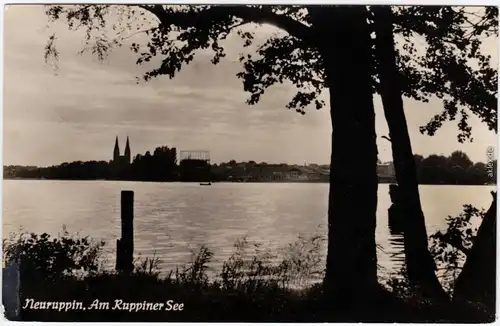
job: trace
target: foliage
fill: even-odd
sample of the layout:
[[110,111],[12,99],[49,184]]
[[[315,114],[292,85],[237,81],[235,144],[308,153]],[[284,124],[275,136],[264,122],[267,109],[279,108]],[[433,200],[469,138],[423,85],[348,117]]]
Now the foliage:
[[[224,181],[230,180],[229,176],[233,177],[252,177],[257,180],[259,176],[266,176],[274,172],[283,171],[283,165],[274,164],[243,162],[238,163],[233,160],[227,163],[214,164],[210,167],[205,162],[189,164],[177,167],[175,157],[175,148],[159,147],[154,152],[152,156],[148,151],[145,155],[137,155],[132,163],[131,174],[123,177],[127,179],[149,181],[166,181],[171,180],[198,181],[207,174],[205,170],[211,170],[211,180]],[[447,156],[433,154],[425,158],[420,155],[414,155],[417,170],[418,182],[422,184],[475,184],[496,183],[496,160],[492,161],[489,166],[482,162],[472,162],[465,152],[455,151],[451,155]],[[78,162],[64,163],[56,167],[42,168],[26,166],[4,166],[4,178],[35,178],[56,179],[106,179],[112,176],[108,162]],[[321,180],[328,181],[328,175],[324,176],[324,169],[328,166],[321,166]],[[293,166],[284,165],[285,169]],[[244,163],[245,167],[237,166]],[[151,168],[160,166],[163,168]],[[90,167],[96,165],[95,169]],[[91,172],[100,170],[102,172]]]
[[469,115],[466,108],[488,125],[489,129],[496,132],[497,118],[497,82],[498,70],[492,64],[490,55],[481,54],[481,43],[487,38],[496,38],[498,33],[498,7],[429,6],[406,6],[395,9],[396,21],[395,32],[400,38],[397,63],[402,75],[403,92],[407,96],[427,103],[434,95],[443,102],[443,112],[434,116],[428,124],[419,130],[432,136],[444,122],[455,120],[457,115],[460,114],[458,140],[462,142],[471,138],[471,128],[468,124]]
[[299,236],[298,240],[290,244],[283,250],[281,266],[285,269],[290,276],[288,281],[291,285],[300,287],[305,285],[312,280],[319,280],[323,276],[324,270],[324,264],[321,253],[324,247],[325,237],[317,235],[313,235],[308,237]]
[[[496,182],[496,160],[492,162],[493,168],[489,169],[484,163],[480,162],[473,163],[466,154],[460,151],[454,151],[449,157],[433,154],[425,158],[419,155],[414,155],[416,165],[418,180],[419,184],[461,184],[472,185],[470,184],[481,185],[488,184]],[[494,176],[490,175],[490,170],[494,170]]]
[[405,265],[397,273],[396,275],[389,275],[383,279],[382,284],[396,295],[396,296],[407,299],[413,295],[413,292],[411,288],[411,284],[409,281]]
[[472,167],[473,163],[467,155],[467,154],[461,151],[454,151],[450,156],[449,158],[452,163],[456,166],[464,170],[466,170]]
[[[36,279],[28,277],[21,281],[21,300],[32,297],[35,301],[56,302],[75,301],[90,305],[97,297],[102,302],[110,302],[111,306],[117,298],[127,302],[165,302],[170,299],[184,304],[184,311],[179,312],[145,311],[134,312],[106,310],[81,311],[77,309],[64,312],[57,312],[43,309],[33,310],[22,310],[21,320],[95,321],[99,320],[156,321],[345,321],[423,321],[438,320],[461,321],[463,310],[450,309],[450,313],[427,302],[422,303],[420,299],[405,281],[404,272],[387,283],[393,290],[393,297],[388,298],[383,293],[382,300],[368,306],[368,312],[359,307],[352,307],[352,317],[345,309],[332,306],[331,300],[326,300],[320,285],[305,284],[299,289],[283,288],[283,281],[291,281],[296,277],[304,279],[322,271],[320,243],[324,240],[314,235],[311,238],[302,238],[285,248],[282,257],[277,257],[244,239],[235,244],[236,251],[224,264],[223,271],[213,278],[208,275],[212,254],[204,245],[192,253],[191,262],[166,275],[160,273],[160,260],[156,257],[137,260],[135,272],[130,275],[101,271],[80,277],[63,272],[62,277]],[[486,318],[476,312],[471,318],[477,322]],[[38,241],[33,245],[45,247],[45,243]],[[62,270],[53,268],[53,273]],[[47,257],[51,262],[54,257]]]
[[250,244],[246,238],[238,241],[235,245],[235,251],[228,260],[223,263],[221,274],[219,276],[222,288],[227,289],[235,290],[243,288],[247,291],[254,290],[261,287],[279,287],[283,288],[300,287],[310,284],[311,280],[319,279],[323,276],[324,270],[324,266],[321,254],[322,244],[325,239],[320,236],[313,236],[308,238],[300,237],[298,240],[284,248],[279,256],[262,249],[260,245],[256,243]]
[[235,245],[236,252],[232,254],[228,260],[223,263],[222,270],[220,276],[222,289],[233,290],[242,289],[249,290],[253,289],[261,284],[276,282],[275,276],[276,270],[269,265],[269,262],[274,258],[269,252],[260,252],[258,244],[255,244],[255,255],[249,256],[246,252],[248,248],[248,243],[246,239],[238,241]]
[[411,283],[405,266],[404,266],[395,274],[391,275],[387,277],[383,280],[382,284],[398,298],[402,299],[406,302],[410,302],[415,305],[425,305],[429,303],[425,296],[422,296],[422,293],[419,288]]
[[[484,217],[485,213],[485,209],[478,209],[470,205],[463,205],[463,211],[457,216],[449,216],[446,218],[447,226],[445,232],[439,231],[429,236],[430,241],[429,246],[430,252],[435,261],[438,272],[438,276],[445,290],[452,296],[455,282],[461,271],[470,249],[472,248],[480,223]],[[414,300],[418,301],[418,290],[410,284],[405,267],[403,267],[397,274],[389,277],[385,280],[384,285],[399,297],[408,300]]]
[[138,154],[130,165],[117,171],[112,162],[100,161],[90,161],[84,162],[80,161],[70,162],[48,167],[18,166],[4,166],[4,178],[20,178],[78,180],[115,179],[137,180],[144,181],[166,181],[177,180],[177,153],[176,148],[171,148],[164,146],[155,148],[152,156],[149,151],[144,155]]
[[79,180],[96,179],[104,179],[110,175],[110,167],[107,161],[90,161],[84,162],[80,161],[70,162],[71,163],[65,162],[57,166],[43,167],[4,166],[4,178],[33,178],[40,179],[38,178],[53,179],[75,179]]
[[51,238],[49,234],[45,233],[38,235],[34,233],[22,233],[16,237],[12,235],[10,239],[3,239],[3,247],[4,257],[6,264],[17,264],[21,277],[28,277],[38,279],[60,277],[71,275],[77,275],[82,276],[90,274],[96,274],[99,270],[99,260],[105,243],[102,241],[98,242],[93,240],[88,237],[79,238],[78,236],[72,236],[64,229],[62,234],[58,237]]
[[156,257],[156,251],[152,257],[147,257],[143,259],[140,256],[134,263],[134,275],[144,276],[159,277],[161,271],[160,266],[162,262],[159,257]]
[[[240,55],[243,71],[237,74],[243,81],[243,89],[250,93],[248,104],[256,104],[268,88],[276,84],[288,82],[296,86],[297,92],[287,106],[303,114],[310,103],[319,109],[325,104],[319,95],[326,86],[326,77],[323,66],[325,59],[318,50],[323,43],[329,41],[321,36],[321,26],[316,26],[311,16],[313,8],[308,6],[253,5],[241,6],[194,5],[149,5],[127,6],[103,5],[50,5],[46,12],[51,21],[63,20],[71,30],[84,30],[86,46],[100,59],[104,59],[109,51],[128,43],[127,39],[136,34],[146,34],[146,44],[134,43],[130,45],[131,50],[138,55],[137,64],[154,62],[155,67],[142,75],[145,80],[164,75],[172,78],[201,51],[213,51],[212,63],[216,64],[225,56],[224,41],[232,31],[242,38],[244,47],[253,52]],[[497,86],[497,69],[492,66],[490,56],[481,53],[481,45],[484,38],[495,37],[498,32],[498,9],[494,7],[475,8],[459,6],[402,6],[393,8],[395,18],[393,23],[398,45],[396,61],[400,72],[400,82],[405,96],[427,103],[434,96],[443,102],[443,112],[433,117],[429,123],[421,128],[421,132],[431,135],[447,120],[455,120],[460,113],[458,140],[462,142],[471,138],[471,129],[468,123],[469,114],[467,108],[496,132]],[[256,45],[255,31],[246,25],[269,24],[282,30]],[[53,35],[47,45],[45,55],[47,60],[58,55]],[[378,76],[373,75],[374,93],[378,87]],[[368,19],[369,25],[376,34],[371,15]],[[374,54],[374,65],[378,61]]]
[[176,269],[175,274],[175,278],[176,282],[182,283],[186,283],[197,286],[207,286],[209,283],[209,278],[207,274],[207,270],[210,269],[208,265],[211,260],[213,256],[213,252],[203,245],[202,245],[197,252],[192,250],[191,256],[191,260],[189,264]]
[[125,178],[129,178],[134,180],[149,181],[168,181],[177,179],[177,152],[176,148],[170,148],[167,146],[157,147],[154,151],[152,156],[149,151],[142,155],[138,154],[133,161],[130,168],[129,175],[124,175]]
[[[312,279],[320,277],[324,270],[324,263],[322,257],[322,247],[325,240],[322,236],[315,235],[310,237],[299,237],[298,240],[281,249],[280,254],[273,254],[261,249],[261,244],[249,242],[246,238],[235,242],[235,252],[222,265],[222,270],[211,279],[208,274],[214,253],[204,246],[192,251],[190,262],[167,273],[167,279],[171,279],[178,283],[198,284],[200,286],[208,286],[214,280],[224,289],[238,289],[242,286],[267,286],[271,284],[282,287],[303,286]],[[99,271],[101,266],[99,260],[103,251],[104,242],[97,242],[87,237],[70,236],[66,229],[56,238],[44,233],[40,235],[22,233],[3,240],[4,256],[7,264],[20,262],[22,267],[20,271],[22,275],[56,278],[66,276],[81,276],[92,275]],[[138,257],[134,263],[134,274],[139,276],[160,277],[162,260],[153,253],[153,257]]]
[[464,211],[455,217],[449,216],[446,218],[447,224],[447,230],[443,233],[439,231],[430,236],[430,251],[437,264],[445,290],[451,293],[455,282],[467,257],[468,252],[472,247],[478,228],[473,225],[477,225],[477,221],[482,221],[485,214],[484,210],[480,210],[470,205],[464,205]]

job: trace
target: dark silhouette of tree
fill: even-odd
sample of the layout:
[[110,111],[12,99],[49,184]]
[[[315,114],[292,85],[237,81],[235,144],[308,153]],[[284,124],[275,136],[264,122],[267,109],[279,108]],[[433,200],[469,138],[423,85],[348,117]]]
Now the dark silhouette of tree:
[[[490,88],[491,84],[483,82],[496,73],[490,64],[489,58],[478,53],[479,40],[475,36],[497,32],[497,10],[486,9],[485,14],[468,36],[464,36],[464,22],[468,22],[472,15],[465,8],[441,7],[428,8],[418,7],[400,7],[393,12],[389,7],[377,6],[372,8],[375,15],[376,47],[375,52],[379,75],[378,91],[381,95],[389,128],[396,175],[400,191],[405,199],[402,204],[405,212],[405,246],[407,271],[411,282],[420,286],[428,296],[448,299],[434,272],[435,265],[428,249],[426,227],[419,196],[417,167],[414,160],[403,107],[402,94],[427,102],[430,96],[436,96],[443,100],[445,111],[434,119],[420,130],[432,135],[446,119],[454,120],[459,105],[468,106],[472,112],[490,123],[490,130],[496,119],[496,80],[494,88]],[[421,18],[409,29],[401,33],[406,42],[403,47],[403,51],[396,51],[393,31],[397,29],[397,20],[403,17],[405,21],[412,20],[416,16]],[[467,123],[467,113],[462,108],[459,126],[459,142],[471,137],[471,129]],[[415,33],[424,36],[428,46],[422,56],[416,52],[415,41],[410,39]],[[479,69],[470,69],[466,59],[476,58],[480,62]],[[458,175],[463,176],[463,172],[452,169],[452,178],[458,184]],[[406,83],[412,69],[420,77],[412,80],[410,84]],[[478,90],[477,94],[470,94],[471,86]],[[457,165],[463,170],[467,170],[472,163],[468,166]],[[456,92],[457,88],[463,88],[461,95]],[[407,76],[402,76],[400,71],[406,72]],[[398,63],[404,67],[398,70]],[[439,16],[440,22],[435,21]],[[407,50],[407,55],[402,55]]]
[[402,92],[399,86],[399,75],[396,64],[396,53],[393,34],[394,16],[390,7],[385,6],[373,7],[375,18],[376,42],[376,60],[378,67],[380,81],[378,87],[383,103],[384,111],[388,124],[397,182],[399,186],[398,190],[400,198],[405,198],[397,203],[405,216],[403,223],[406,266],[410,281],[424,290],[427,297],[439,297],[447,299],[447,296],[439,282],[435,273],[435,263],[429,252],[427,242],[427,235],[424,216],[421,207],[418,185],[417,172],[403,106]]
[[466,303],[469,301],[480,302],[488,308],[494,318],[496,295],[495,290],[496,278],[496,262],[497,256],[496,247],[496,220],[497,198],[496,193],[492,192],[493,201],[490,207],[486,213],[480,226],[472,247],[467,253],[467,258],[462,270],[456,281],[454,291],[453,301],[460,304]]
[[[433,136],[444,122],[456,120],[459,131],[458,139],[461,143],[468,139],[472,140],[471,129],[468,123],[469,112],[475,115],[496,133],[497,119],[497,83],[498,69],[491,64],[491,56],[483,54],[480,47],[485,38],[498,36],[498,8],[493,6],[476,8],[456,6],[401,6],[395,11],[396,15],[395,32],[404,38],[404,45],[398,49],[397,65],[400,72],[403,95],[419,100],[426,101],[435,96],[443,101],[443,112],[434,116],[426,126],[421,127],[421,132]],[[427,44],[426,50],[419,49],[415,37]]]
[[178,179],[177,156],[176,148],[169,148],[165,146],[156,148],[153,155],[148,151],[145,155],[138,154],[134,159],[131,165],[125,170],[119,171],[119,175],[116,175],[112,162],[98,161],[91,161],[85,162],[77,161],[69,163],[65,162],[61,164],[48,167],[40,167],[4,166],[5,178],[20,178],[78,180],[114,179],[147,181],[173,181]]
[[[495,183],[496,179],[488,175],[489,169],[488,165],[482,162],[473,163],[464,152],[456,151],[447,157],[433,154],[426,158],[419,155],[414,155],[415,163],[417,168],[418,180],[418,184],[449,184],[472,185],[483,185],[487,183]],[[492,161],[489,166],[494,167],[496,163]]]
[[485,184],[489,182],[489,181],[486,164],[485,164],[481,162],[477,162],[467,170],[467,174],[469,179],[471,180],[471,184]]
[[449,159],[451,162],[452,166],[459,166],[461,169],[466,170],[473,166],[474,163],[471,161],[467,154],[461,151],[455,151],[450,155]]
[[[270,37],[257,51],[257,57],[250,56],[241,58],[245,71],[237,75],[243,80],[245,90],[251,93],[248,103],[254,105],[269,86],[287,79],[298,87],[298,91],[287,106],[305,114],[305,108],[312,102],[319,110],[325,103],[317,98],[323,88],[329,88],[332,123],[332,145],[329,208],[329,245],[325,283],[343,288],[350,293],[355,289],[365,292],[376,286],[375,219],[377,186],[376,163],[376,149],[372,95],[370,33],[366,20],[369,15],[365,7],[311,7],[305,12],[300,6],[175,6],[141,5],[134,7],[119,7],[117,13],[125,17],[152,17],[156,24],[139,23],[138,30],[145,29],[149,39],[146,47],[132,43],[132,50],[139,54],[138,63],[147,62],[159,54],[164,57],[160,66],[143,75],[145,81],[164,74],[172,78],[186,64],[190,63],[198,49],[210,49],[214,50],[213,64],[218,63],[225,54],[220,42],[235,28],[248,23],[268,23],[283,29],[289,35],[278,35]],[[90,6],[51,6],[47,11],[50,18],[66,20],[71,28],[79,26],[92,32],[96,26],[106,26],[106,14],[113,12],[108,5]],[[90,32],[87,39],[97,57],[104,58],[108,50],[124,40],[119,38],[111,39],[103,37],[92,38]],[[251,45],[254,33],[238,31],[247,46]],[[46,55],[54,54],[54,37],[46,47]],[[117,25],[112,28],[129,30],[128,25]],[[360,94],[354,97],[350,96],[352,89],[357,89]],[[357,216],[353,220],[347,216]]]
[[131,165],[131,174],[129,177],[134,180],[145,181],[172,181],[178,179],[177,154],[176,148],[170,148],[166,146],[158,147],[154,150],[153,155],[148,151],[147,151],[144,156],[138,154],[134,159]]
[[474,164],[464,152],[458,151],[454,151],[448,159],[449,161],[449,165],[451,169],[451,182],[457,184],[461,183],[470,184],[472,180],[469,180],[470,173],[466,173]]
[[422,183],[434,183],[435,180],[439,180],[439,184],[440,183],[446,184],[449,179],[449,163],[446,157],[441,155],[435,155],[433,154],[426,158],[422,162]]
[[[147,62],[156,56],[163,56],[162,64],[143,75],[144,81],[164,74],[172,78],[185,65],[191,62],[197,50],[210,48],[214,51],[213,64],[218,63],[225,54],[220,41],[235,29],[245,42],[245,46],[250,46],[254,39],[253,33],[237,30],[239,26],[249,23],[271,24],[286,31],[287,35],[274,35],[257,49],[257,56],[250,55],[241,57],[244,69],[238,76],[243,79],[244,89],[252,94],[247,103],[256,104],[269,86],[288,80],[299,89],[288,105],[303,114],[310,103],[318,109],[326,104],[318,98],[323,88],[329,88],[332,131],[332,149],[330,167],[329,223],[329,240],[325,284],[332,288],[336,287],[348,293],[373,289],[376,282],[375,221],[377,183],[376,168],[377,153],[376,149],[372,92],[378,92],[380,77],[374,67],[371,34],[374,30],[370,11],[366,7],[290,6],[177,6],[143,5],[112,8],[108,5],[81,5],[68,7],[52,6],[46,11],[53,20],[64,19],[72,29],[86,29],[86,40],[95,54],[102,59],[110,49],[123,43],[123,36],[110,38],[98,32],[107,24],[108,14],[117,14],[124,18],[145,18],[143,23],[129,24],[129,19],[115,20],[111,29],[122,32],[137,28],[148,35],[147,46],[132,44],[132,50],[139,55],[137,63]],[[497,8],[487,8],[481,21],[473,26],[473,34],[466,35],[462,27],[470,16],[464,7],[401,7],[394,10],[393,29],[406,41],[402,51],[397,51],[395,58],[404,95],[425,102],[433,96],[443,99],[445,113],[433,118],[421,131],[431,135],[447,120],[453,120],[458,112],[458,105],[463,105],[479,116],[493,129],[496,125],[496,70],[489,67],[489,57],[478,54],[479,36],[496,29]],[[459,140],[470,136],[466,110],[460,108]],[[415,35],[423,36],[428,45],[422,56],[417,53],[412,39]],[[52,37],[46,47],[46,57],[57,55]],[[467,61],[468,56],[479,60],[479,69],[469,69]],[[389,51],[392,46],[377,50]],[[410,162],[405,154],[403,162]],[[355,89],[357,96],[350,96]],[[415,170],[412,162],[409,168]]]
[[93,161],[85,162],[78,161],[74,162],[65,162],[59,165],[41,168],[31,167],[24,168],[22,167],[18,167],[12,171],[12,177],[27,178],[33,178],[38,179],[43,178],[47,179],[78,180],[85,180],[104,179],[108,177],[110,172],[109,164],[104,161]]
[[[451,158],[437,155],[432,155],[425,159],[426,169],[422,175],[424,157],[420,155],[414,155],[419,184],[463,184],[480,185],[496,182],[496,159],[488,164],[481,162],[475,163],[467,169],[458,168],[454,170]],[[108,162],[101,161],[77,162],[79,161],[47,167],[25,166],[4,166],[4,179],[14,178],[53,179],[82,179],[86,180],[105,179],[114,179]],[[170,149],[170,154],[161,154],[162,158],[158,161],[153,160],[146,164],[145,155],[138,154],[133,159],[129,174],[123,177],[127,180],[146,181],[179,181],[180,173],[173,150],[166,147],[158,147],[150,157],[157,157],[159,152],[166,152]],[[230,171],[237,176],[244,177],[249,173],[242,170],[240,175],[226,162],[212,165],[212,181],[229,181],[227,172]],[[279,165],[256,163],[252,165],[250,160],[247,164],[256,169],[253,173],[262,173],[262,168],[266,166],[271,167],[280,167]],[[151,171],[156,170],[147,177],[145,171]],[[287,164],[286,168],[293,168]]]

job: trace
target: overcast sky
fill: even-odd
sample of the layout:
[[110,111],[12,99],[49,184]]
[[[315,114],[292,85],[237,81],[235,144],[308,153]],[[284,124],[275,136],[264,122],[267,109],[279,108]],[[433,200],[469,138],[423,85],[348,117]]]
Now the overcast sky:
[[[126,136],[130,136],[132,156],[165,145],[183,150],[200,149],[210,151],[212,161],[246,160],[295,163],[328,163],[330,150],[330,128],[328,108],[317,111],[312,107],[305,116],[284,108],[294,93],[294,88],[285,84],[268,90],[258,105],[252,106],[245,104],[248,94],[243,91],[241,82],[235,75],[242,69],[237,59],[241,43],[231,38],[226,44],[228,55],[218,66],[212,66],[207,55],[200,55],[173,80],[164,77],[137,85],[134,78],[146,70],[135,65],[135,57],[126,47],[115,50],[103,64],[90,55],[77,55],[82,46],[82,39],[66,30],[64,24],[46,28],[47,22],[42,6],[10,6],[5,13],[4,60],[4,164],[38,165],[43,166],[78,160],[110,160],[116,134],[119,138],[122,152]],[[456,148],[465,151],[473,161],[486,161],[486,147],[496,144],[494,133],[487,130],[475,117],[471,117],[474,143],[459,144],[456,139],[457,129],[455,123],[448,123],[433,137],[421,135],[417,129],[442,109],[439,100],[426,105],[406,99],[405,108],[414,152],[426,156],[434,153],[448,155]],[[389,134],[379,99],[375,98],[377,135],[381,161],[391,161],[390,144],[379,136]],[[52,32],[57,32],[60,57],[58,73],[44,62],[44,48],[47,38]],[[484,47],[493,57],[497,57],[497,44],[493,40]],[[267,26],[258,29],[263,40],[276,29]]]

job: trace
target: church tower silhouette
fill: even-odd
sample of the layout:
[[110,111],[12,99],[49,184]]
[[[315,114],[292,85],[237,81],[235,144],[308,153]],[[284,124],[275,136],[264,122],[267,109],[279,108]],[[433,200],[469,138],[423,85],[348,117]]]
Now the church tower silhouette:
[[116,162],[120,160],[120,154],[118,138],[116,135],[114,150],[113,153],[113,161],[117,161]]
[[129,165],[131,161],[131,153],[129,141],[129,137],[127,135],[126,145],[124,155],[125,161],[128,162]]
[[125,171],[131,163],[131,153],[129,137],[127,135],[126,145],[124,155],[121,155],[119,145],[118,136],[116,136],[115,141],[113,152],[113,159],[111,162],[113,171],[115,175],[119,175]]

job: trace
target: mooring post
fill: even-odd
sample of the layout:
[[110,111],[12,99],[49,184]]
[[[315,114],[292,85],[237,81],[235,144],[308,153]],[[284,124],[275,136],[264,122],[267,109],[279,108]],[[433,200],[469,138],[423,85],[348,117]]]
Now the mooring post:
[[121,239],[117,240],[116,271],[130,272],[129,273],[133,271],[133,253],[134,249],[133,238],[133,231],[134,191],[123,190],[121,193]]

